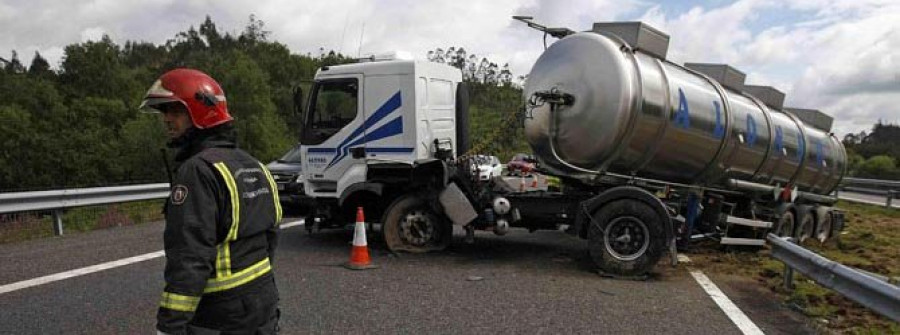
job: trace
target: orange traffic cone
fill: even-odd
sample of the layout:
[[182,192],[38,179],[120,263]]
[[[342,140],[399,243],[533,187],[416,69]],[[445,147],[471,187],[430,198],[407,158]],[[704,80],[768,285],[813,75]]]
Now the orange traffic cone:
[[367,246],[364,216],[362,207],[358,207],[354,233],[353,245],[349,262],[344,265],[347,269],[360,270],[377,268],[377,266],[372,264],[369,254]]

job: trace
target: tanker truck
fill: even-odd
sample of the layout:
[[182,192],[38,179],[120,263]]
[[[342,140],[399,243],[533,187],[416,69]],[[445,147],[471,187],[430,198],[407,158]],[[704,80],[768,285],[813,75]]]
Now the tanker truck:
[[669,36],[643,23],[596,23],[590,32],[540,26],[526,17],[513,17],[559,40],[546,48],[533,67],[524,86],[521,116],[524,132],[543,173],[560,178],[562,187],[553,191],[519,191],[498,178],[486,183],[479,180],[468,151],[468,95],[460,71],[447,65],[375,55],[359,63],[319,68],[304,111],[301,148],[306,175],[305,191],[316,203],[306,226],[309,231],[346,225],[361,206],[388,250],[415,252],[442,250],[453,241],[454,226],[471,242],[477,229],[504,236],[512,226],[534,230],[559,229],[588,241],[588,252],[602,273],[619,276],[645,275],[667,252],[674,265],[677,248],[697,239],[713,239],[724,245],[762,246],[766,233],[824,240],[843,227],[843,213],[832,206],[837,200],[830,195],[846,171],[846,154],[842,145],[824,126],[812,127],[780,105],[784,95],[772,88],[744,85],[741,72],[724,65],[702,64],[677,65],[665,59]]

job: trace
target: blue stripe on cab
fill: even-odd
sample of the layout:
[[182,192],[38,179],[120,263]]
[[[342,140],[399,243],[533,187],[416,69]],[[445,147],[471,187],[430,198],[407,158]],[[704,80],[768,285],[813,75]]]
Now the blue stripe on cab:
[[398,91],[380,107],[367,119],[364,122],[361,126],[353,131],[345,140],[340,143],[337,148],[344,148],[347,144],[358,136],[363,132],[367,130],[375,124],[400,107],[402,102],[401,99],[401,93]]
[[350,147],[360,144],[369,142],[400,134],[402,133],[402,116],[400,116],[385,124],[379,128],[373,131],[368,133],[362,138],[348,145]]

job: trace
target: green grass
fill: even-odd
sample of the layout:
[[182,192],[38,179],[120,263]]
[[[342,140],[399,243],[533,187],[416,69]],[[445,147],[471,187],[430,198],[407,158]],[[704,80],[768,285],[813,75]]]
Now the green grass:
[[[165,200],[150,200],[135,202],[97,206],[81,207],[64,210],[62,217],[64,234],[69,234],[107,228],[131,225],[164,220],[161,210]],[[53,236],[53,218],[51,212],[30,212],[13,215],[0,216],[0,243],[8,243]]]

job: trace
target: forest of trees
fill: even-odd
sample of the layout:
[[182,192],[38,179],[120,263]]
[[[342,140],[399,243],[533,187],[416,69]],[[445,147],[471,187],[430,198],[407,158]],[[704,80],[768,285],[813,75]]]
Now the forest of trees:
[[848,152],[848,169],[851,176],[863,178],[886,179],[900,180],[900,167],[896,166],[900,158],[900,126],[877,121],[870,132],[853,133],[845,135],[843,142]]
[[[65,46],[62,62],[56,70],[37,52],[27,67],[13,50],[12,57],[0,62],[0,146],[0,192],[9,191],[81,187],[165,181],[164,154],[165,135],[157,115],[139,113],[137,107],[150,84],[165,71],[178,67],[192,67],[206,72],[219,81],[228,96],[229,110],[235,116],[240,146],[265,162],[278,158],[298,141],[300,117],[294,113],[293,89],[311,79],[319,67],[356,61],[350,58],[322,49],[320,55],[294,54],[283,44],[270,40],[263,22],[250,15],[249,24],[238,34],[223,33],[208,16],[196,29],[192,26],[161,45],[145,42],[129,41],[119,46],[109,38]],[[520,89],[512,83],[512,76],[507,67],[500,69],[492,62],[466,54],[464,48],[450,48],[439,57],[428,55],[432,61],[449,63],[462,69],[471,85],[472,141],[477,143],[519,107]],[[490,149],[510,155],[517,150],[528,150],[520,136],[504,136],[490,143]]]

